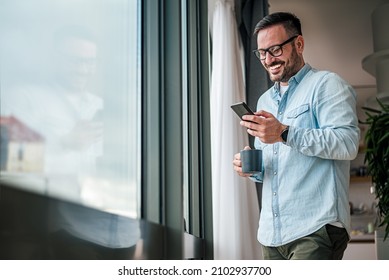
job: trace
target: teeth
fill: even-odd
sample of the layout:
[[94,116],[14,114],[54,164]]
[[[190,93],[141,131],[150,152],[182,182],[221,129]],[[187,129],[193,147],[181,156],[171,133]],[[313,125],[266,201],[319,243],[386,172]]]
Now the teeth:
[[271,66],[270,69],[273,70],[277,69],[281,67],[281,64],[279,64],[277,65]]

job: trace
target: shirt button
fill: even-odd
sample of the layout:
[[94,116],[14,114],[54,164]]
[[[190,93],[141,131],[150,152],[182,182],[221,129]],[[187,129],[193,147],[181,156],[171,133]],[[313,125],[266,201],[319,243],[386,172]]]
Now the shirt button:
[[277,154],[277,151],[274,151],[274,154]]
[[282,115],[284,113],[281,111],[280,110],[279,115]]
[[272,194],[275,196],[278,194],[275,192]]
[[277,171],[276,171],[272,174],[277,175]]
[[276,213],[274,213],[274,217],[278,217],[278,214]]

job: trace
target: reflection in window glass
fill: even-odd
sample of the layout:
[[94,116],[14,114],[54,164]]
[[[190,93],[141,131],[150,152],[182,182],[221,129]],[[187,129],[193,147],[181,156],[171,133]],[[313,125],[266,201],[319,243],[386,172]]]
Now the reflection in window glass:
[[0,158],[1,180],[11,181],[16,185],[33,191],[110,211],[119,212],[134,218],[139,216],[138,204],[140,164],[140,133],[139,38],[139,4],[137,0],[54,0],[2,0],[0,11],[0,49],[1,133]]

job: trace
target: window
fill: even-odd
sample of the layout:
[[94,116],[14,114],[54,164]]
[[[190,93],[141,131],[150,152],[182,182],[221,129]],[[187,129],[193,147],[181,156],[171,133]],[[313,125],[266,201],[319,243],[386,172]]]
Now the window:
[[[43,228],[48,225],[44,219],[57,211],[66,222],[59,225],[70,226],[75,237],[115,248],[129,246],[129,242],[123,243],[121,237],[130,238],[132,249],[140,239],[146,257],[181,258],[212,258],[212,218],[210,164],[208,38],[207,5],[204,1],[150,0],[29,0],[3,0],[0,9],[0,62],[1,123],[0,156],[0,181],[43,195],[60,199],[50,211],[43,209],[39,216]],[[131,218],[130,235],[123,233],[121,215]],[[60,238],[61,252],[63,248],[62,236],[55,236]],[[80,208],[86,208],[85,214],[80,214]],[[101,224],[99,218],[104,219],[108,223]],[[99,228],[99,240],[94,239]],[[188,248],[195,248],[195,252],[188,252]],[[63,203],[63,200],[77,203]]]
[[0,16],[0,31],[2,38],[0,44],[1,66],[0,72],[1,108],[1,179],[35,192],[72,201],[107,211],[116,212],[136,218],[140,216],[140,123],[141,119],[140,80],[140,0],[83,0],[79,1],[59,0],[55,1],[47,0],[21,1],[6,0],[1,3]]

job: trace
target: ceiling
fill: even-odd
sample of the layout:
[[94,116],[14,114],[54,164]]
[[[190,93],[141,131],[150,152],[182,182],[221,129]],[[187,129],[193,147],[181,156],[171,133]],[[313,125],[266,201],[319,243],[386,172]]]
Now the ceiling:
[[[370,87],[375,85],[375,78],[362,69],[361,61],[365,57],[373,53],[373,43],[371,25],[371,15],[374,9],[383,0],[325,0],[269,0],[269,12],[282,11],[287,11],[295,13],[300,19],[302,23],[303,35],[305,39],[305,45],[304,56],[305,60],[315,68],[329,70],[336,72],[352,85],[361,88]],[[213,8],[218,0],[209,0],[209,18],[212,19]]]

